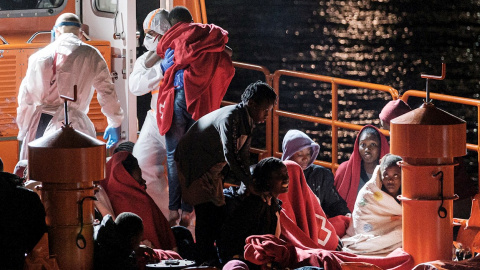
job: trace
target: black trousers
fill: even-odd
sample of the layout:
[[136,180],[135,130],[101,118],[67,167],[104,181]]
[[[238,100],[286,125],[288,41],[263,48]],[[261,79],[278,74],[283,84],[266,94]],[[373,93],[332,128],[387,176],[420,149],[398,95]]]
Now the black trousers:
[[219,264],[219,259],[215,245],[215,241],[219,238],[221,229],[225,215],[225,206],[217,206],[211,202],[207,202],[194,206],[196,217],[195,234],[196,238],[197,256],[196,264],[200,264],[205,263],[209,265],[215,266]]

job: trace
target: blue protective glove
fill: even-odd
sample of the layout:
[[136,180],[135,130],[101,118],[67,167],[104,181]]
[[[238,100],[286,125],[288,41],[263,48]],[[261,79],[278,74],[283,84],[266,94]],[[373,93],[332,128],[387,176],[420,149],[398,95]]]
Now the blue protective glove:
[[182,69],[176,72],[174,79],[174,88],[176,89],[180,89],[184,87],[184,78],[183,80],[184,70]]
[[161,62],[160,65],[164,75],[168,68],[170,68],[174,63],[174,50],[168,48],[165,53],[165,57],[164,58]]
[[113,126],[108,126],[105,130],[104,134],[103,139],[107,140],[107,144],[106,145],[107,149],[111,148],[113,146],[119,141],[120,135],[120,131],[121,127],[120,126],[116,128],[112,127]]

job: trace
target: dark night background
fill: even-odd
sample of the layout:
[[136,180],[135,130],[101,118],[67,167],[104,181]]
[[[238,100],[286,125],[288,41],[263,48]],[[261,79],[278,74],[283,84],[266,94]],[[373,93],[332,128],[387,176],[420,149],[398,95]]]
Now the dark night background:
[[[265,66],[272,72],[279,69],[285,69],[388,85],[398,90],[400,94],[410,89],[425,90],[425,80],[420,78],[421,73],[441,75],[441,62],[447,63],[447,75],[445,81],[430,81],[429,88],[432,92],[479,99],[480,82],[478,78],[480,67],[480,1],[464,0],[437,0],[425,1],[403,0],[326,0],[316,1],[268,0],[262,1],[240,0],[206,0],[208,22],[216,24],[229,31],[229,45],[234,51],[232,60]],[[282,76],[279,101],[280,109],[323,117],[329,117],[331,108],[330,84]],[[378,113],[390,97],[386,94],[341,86],[339,90],[340,119],[362,125],[367,124],[379,125]],[[331,146],[330,129],[319,125],[280,118],[281,140],[288,129],[295,128],[305,131],[323,147],[318,159],[331,161],[330,152]],[[477,144],[478,128],[476,108],[435,101],[434,105],[467,121],[467,141]],[[264,77],[259,73],[237,69],[235,77],[224,99],[237,102],[247,84]],[[351,152],[356,133],[340,129],[339,147],[343,152],[339,153],[339,161],[346,160]],[[467,163],[469,173],[477,179],[477,154],[468,152]],[[414,109],[423,102],[420,98],[410,98],[409,103]],[[142,19],[153,7],[149,7]]]

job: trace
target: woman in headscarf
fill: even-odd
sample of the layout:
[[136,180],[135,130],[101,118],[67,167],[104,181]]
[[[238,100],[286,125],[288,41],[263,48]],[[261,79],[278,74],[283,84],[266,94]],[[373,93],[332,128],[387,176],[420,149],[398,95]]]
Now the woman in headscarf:
[[110,200],[115,215],[117,216],[123,212],[131,212],[137,214],[143,220],[144,230],[144,239],[143,243],[153,248],[157,249],[170,250],[176,247],[175,238],[167,220],[153,200],[146,191],[146,182],[143,180],[141,171],[136,158],[130,153],[126,151],[121,151],[114,154],[107,164],[107,178],[99,183],[105,190]]
[[347,203],[348,208],[353,212],[353,208],[359,191],[371,177],[377,165],[379,165],[379,161],[385,154],[389,153],[389,145],[385,136],[375,127],[371,125],[365,125],[360,131],[356,139],[353,152],[349,160],[342,163],[339,167],[335,174],[334,184],[339,194]]

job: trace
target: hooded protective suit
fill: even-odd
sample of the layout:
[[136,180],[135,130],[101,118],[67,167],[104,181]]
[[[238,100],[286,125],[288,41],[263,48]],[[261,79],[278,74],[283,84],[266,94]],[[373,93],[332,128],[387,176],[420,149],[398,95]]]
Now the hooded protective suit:
[[[157,61],[152,67],[148,68],[145,65],[145,61],[150,52],[145,53],[136,60],[133,71],[130,76],[129,81],[129,89],[131,93],[137,96],[141,96],[151,92],[152,96],[151,103],[151,108],[148,112],[138,139],[133,149],[133,154],[138,160],[139,165],[142,171],[142,175],[146,182],[147,186],[147,192],[154,200],[165,216],[168,216],[168,184],[165,173],[166,159],[165,137],[159,133],[156,117],[156,107],[158,96],[160,83],[163,78],[163,72],[161,68],[161,61]],[[156,9],[148,14],[143,25],[145,31],[152,30],[162,35],[170,28],[168,21],[160,12],[165,9]],[[158,41],[158,37],[153,38]]]
[[23,141],[20,159],[27,159],[27,145],[30,141],[34,140],[41,115],[48,114],[53,116],[46,129],[44,135],[59,129],[64,121],[64,101],[59,95],[73,96],[74,85],[77,85],[77,101],[68,103],[69,112],[68,113],[69,121],[75,129],[96,138],[95,126],[88,117],[89,106],[95,90],[97,90],[97,98],[102,108],[102,113],[107,117],[108,125],[115,128],[120,126],[124,116],[119,101],[117,97],[107,64],[97,49],[83,42],[74,33],[63,33],[54,42],[30,56],[27,71],[19,89],[17,116],[16,122],[19,128],[18,139]]
[[320,149],[320,146],[311,139],[308,135],[301,131],[297,130],[289,130],[284,137],[282,146],[283,150],[282,161],[291,159],[293,155],[297,152],[307,148],[311,148],[311,156],[308,167],[303,171],[308,185],[319,200],[324,211],[328,217],[334,217],[340,215],[344,215],[350,212],[345,201],[341,198],[333,184],[334,184],[334,177],[332,171],[319,165],[313,164],[317,157]]

